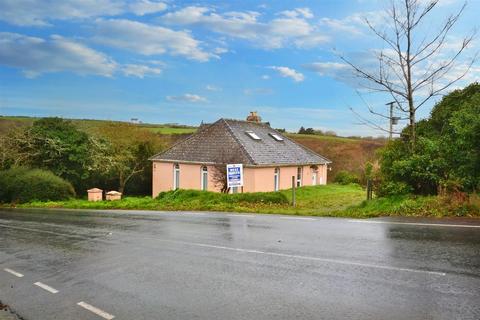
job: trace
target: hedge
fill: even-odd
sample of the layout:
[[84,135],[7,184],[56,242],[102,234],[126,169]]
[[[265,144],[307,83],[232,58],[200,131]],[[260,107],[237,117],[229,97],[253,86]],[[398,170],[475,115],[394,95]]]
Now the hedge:
[[0,171],[0,202],[7,203],[23,203],[31,201],[48,201],[65,200],[75,196],[75,191],[70,183],[48,171],[39,169],[18,168]]

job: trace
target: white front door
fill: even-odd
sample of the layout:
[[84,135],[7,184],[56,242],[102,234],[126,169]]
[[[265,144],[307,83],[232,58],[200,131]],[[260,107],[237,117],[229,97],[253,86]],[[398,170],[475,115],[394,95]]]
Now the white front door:
[[317,172],[314,171],[312,174],[312,185],[317,185]]

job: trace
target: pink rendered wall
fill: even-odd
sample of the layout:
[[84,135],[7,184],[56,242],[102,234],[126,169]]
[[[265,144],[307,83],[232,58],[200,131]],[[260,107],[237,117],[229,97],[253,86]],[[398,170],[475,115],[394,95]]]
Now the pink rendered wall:
[[[259,167],[255,168],[247,167],[244,170],[244,183],[243,192],[266,192],[274,190],[274,173],[275,167]],[[153,161],[152,197],[156,197],[160,192],[172,190],[173,188],[174,163]],[[180,169],[180,188],[201,190],[201,171],[202,165],[198,164],[185,164],[179,163]],[[297,176],[297,166],[291,166],[287,167],[280,167],[279,186],[280,190],[291,188],[292,176]],[[312,168],[309,166],[303,166],[302,182],[302,186],[307,186],[312,185]],[[317,185],[326,184],[327,178],[327,165],[319,165],[317,171]],[[220,191],[215,185],[212,179],[214,170],[213,166],[207,166],[208,170],[208,190],[217,192]]]
[[152,196],[155,197],[161,192],[168,191],[173,189],[173,164],[171,163],[153,162],[152,167],[153,176],[152,179]]
[[245,168],[243,169],[244,179],[244,183],[243,192],[255,192],[255,180],[256,182],[255,174],[255,170],[257,169],[251,168]]
[[[152,196],[155,197],[161,192],[173,190],[174,168],[174,163],[153,161],[153,167]],[[199,164],[187,164],[179,163],[180,171],[180,189],[190,189],[201,190],[201,169],[203,166]],[[208,191],[220,191],[215,185],[212,179],[213,175],[213,166],[207,166],[208,174]]]

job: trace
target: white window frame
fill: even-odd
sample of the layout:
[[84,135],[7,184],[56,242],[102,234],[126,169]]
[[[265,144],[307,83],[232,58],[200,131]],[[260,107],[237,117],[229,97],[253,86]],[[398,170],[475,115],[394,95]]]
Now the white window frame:
[[275,133],[269,133],[269,134],[274,140],[279,141],[284,141],[283,137],[282,137],[279,135]]
[[279,191],[280,183],[280,168],[275,168],[274,171],[274,191]]
[[206,191],[208,191],[208,167],[206,166],[202,166],[201,169],[201,190]]
[[254,140],[258,141],[262,139],[254,132],[252,131],[246,131],[245,133],[251,138]]
[[296,177],[297,183],[297,187],[301,187],[302,186],[303,174],[303,167],[297,167],[297,173]]
[[[173,190],[176,190],[180,188],[180,167],[178,163],[175,163],[173,166]],[[178,175],[178,180],[177,177],[177,173]]]

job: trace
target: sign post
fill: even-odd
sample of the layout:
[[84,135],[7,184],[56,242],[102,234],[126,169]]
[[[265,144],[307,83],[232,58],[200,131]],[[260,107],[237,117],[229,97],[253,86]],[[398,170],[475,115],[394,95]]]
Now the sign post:
[[296,177],[294,176],[292,176],[292,206],[295,207],[296,207]]
[[243,165],[241,164],[227,164],[226,170],[227,174],[227,186],[228,188],[239,187],[243,187]]

